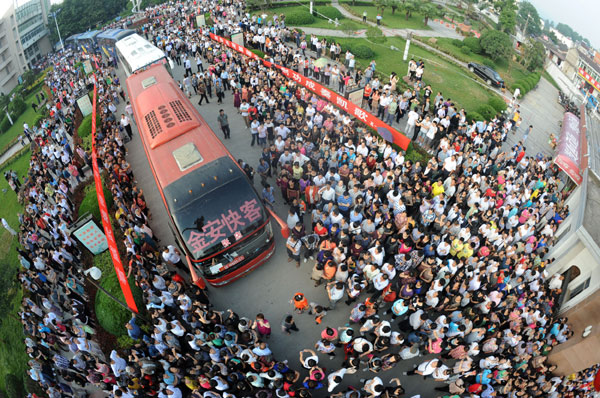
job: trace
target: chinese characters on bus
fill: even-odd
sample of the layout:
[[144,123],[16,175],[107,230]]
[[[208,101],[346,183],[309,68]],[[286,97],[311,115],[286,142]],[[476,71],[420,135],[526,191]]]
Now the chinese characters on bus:
[[192,249],[194,253],[201,252],[219,241],[223,247],[229,247],[232,243],[231,234],[236,241],[243,238],[241,230],[261,218],[261,209],[256,199],[252,199],[243,203],[237,210],[228,210],[222,213],[216,218],[211,220],[204,225],[202,232],[196,231],[192,231],[188,238],[187,243]]

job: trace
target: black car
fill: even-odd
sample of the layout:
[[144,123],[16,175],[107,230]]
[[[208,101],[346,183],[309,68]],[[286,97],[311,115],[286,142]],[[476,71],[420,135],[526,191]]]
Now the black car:
[[501,77],[496,71],[491,68],[487,66],[471,62],[468,65],[468,69],[476,74],[480,77],[489,85],[493,85],[499,87],[504,87],[504,81]]

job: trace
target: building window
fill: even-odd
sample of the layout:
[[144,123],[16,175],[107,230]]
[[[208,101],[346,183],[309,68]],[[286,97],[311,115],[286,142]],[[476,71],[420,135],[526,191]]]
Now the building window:
[[573,289],[569,291],[569,295],[568,300],[572,299],[581,293],[586,289],[588,288],[590,284],[591,278],[587,278],[585,281]]

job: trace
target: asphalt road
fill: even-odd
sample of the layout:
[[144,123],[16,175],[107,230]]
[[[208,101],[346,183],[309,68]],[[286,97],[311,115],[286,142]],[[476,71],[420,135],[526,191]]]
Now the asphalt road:
[[[287,359],[294,368],[301,370],[297,352],[305,348],[313,348],[325,326],[339,327],[348,323],[349,307],[342,303],[334,310],[328,312],[321,325],[317,326],[314,321],[314,317],[307,314],[293,316],[301,332],[288,336],[281,332],[280,324],[285,315],[294,312],[290,301],[294,292],[302,291],[310,301],[328,305],[327,295],[323,286],[315,287],[309,276],[314,262],[302,263],[300,269],[287,261],[284,239],[276,232],[276,252],[269,261],[243,278],[227,286],[219,288],[209,288],[211,301],[219,311],[231,308],[241,315],[252,319],[257,313],[263,313],[271,323],[273,331],[269,344],[277,359]],[[127,158],[131,165],[138,184],[144,191],[147,202],[153,216],[151,226],[164,245],[175,243],[168,227],[168,218],[142,146],[136,127],[134,125],[134,139],[127,144],[128,153]],[[219,109],[223,108],[229,116],[232,138],[223,142],[236,159],[241,158],[250,163],[256,168],[261,150],[258,146],[250,147],[251,136],[243,121],[234,108],[231,95],[229,91],[223,105],[216,104],[216,97],[207,105],[197,106],[197,98],[192,96],[192,101],[210,127],[222,138],[217,119]],[[437,397],[432,388],[438,384],[429,380],[424,381],[420,376],[402,376],[402,371],[412,369],[414,363],[420,363],[423,357],[416,360],[405,361],[392,370],[378,375],[385,380],[395,377],[400,377],[408,397],[421,393],[423,397]],[[360,371],[353,375],[347,375],[342,384],[334,392],[340,391],[346,385],[361,386],[359,379],[372,377],[373,373]],[[344,353],[339,353],[335,360],[330,360],[321,354],[321,364],[328,369],[326,373],[340,368]],[[276,211],[281,216],[286,216],[287,210],[278,197]],[[175,79],[182,78],[183,69],[176,67]],[[260,178],[255,178],[255,185],[259,193]],[[324,389],[314,396],[325,396],[326,390]],[[273,231],[279,231],[277,224],[273,221]],[[307,215],[306,221],[309,228],[310,220]],[[124,109],[121,103],[119,111]]]

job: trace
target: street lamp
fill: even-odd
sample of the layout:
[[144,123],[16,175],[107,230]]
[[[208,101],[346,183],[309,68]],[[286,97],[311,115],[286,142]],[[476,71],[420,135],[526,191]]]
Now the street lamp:
[[61,46],[61,48],[64,52],[64,45],[61,36],[59,28],[57,22],[56,16],[61,10],[62,9],[57,9],[57,10],[49,14],[54,17],[56,27],[60,42]]

